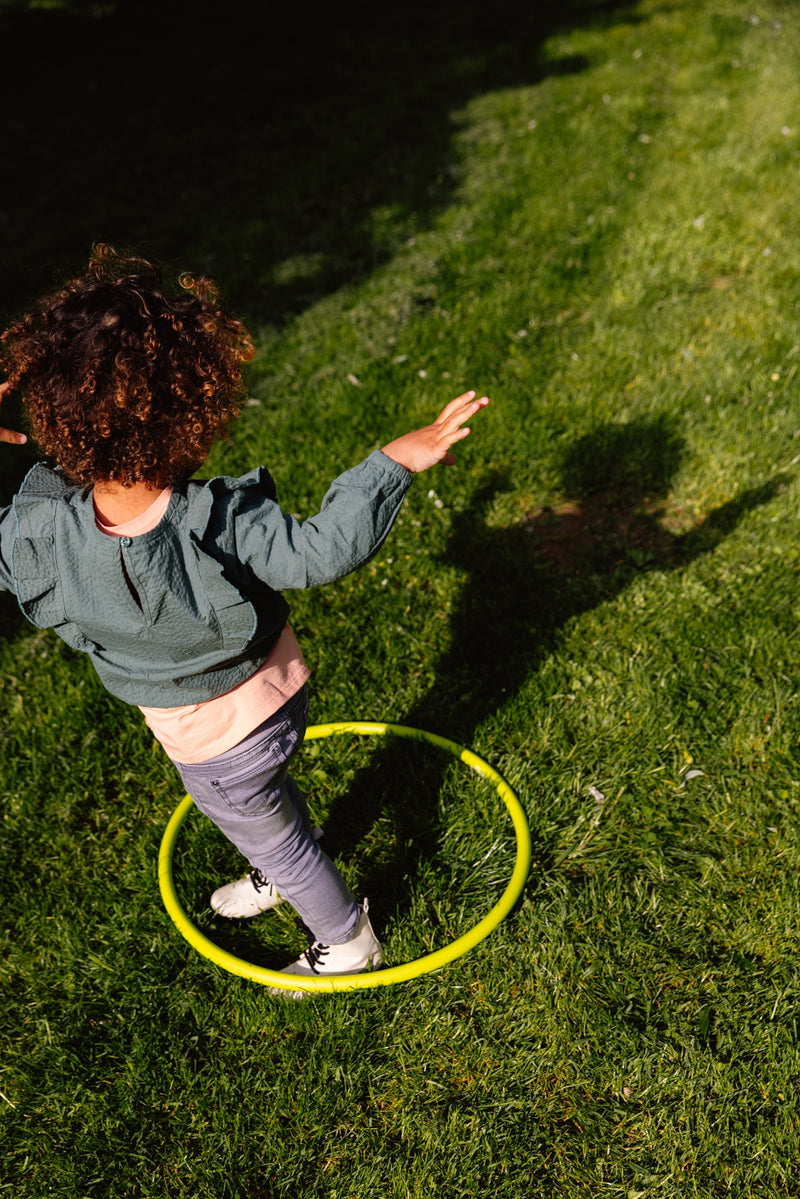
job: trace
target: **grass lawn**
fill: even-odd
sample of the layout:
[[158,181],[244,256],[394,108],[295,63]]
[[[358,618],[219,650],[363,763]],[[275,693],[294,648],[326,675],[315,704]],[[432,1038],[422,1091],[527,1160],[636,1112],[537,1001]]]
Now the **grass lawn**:
[[[310,515],[332,477],[471,386],[494,398],[450,468],[420,477],[379,560],[336,586],[288,597],[312,673],[312,721],[383,720],[425,728],[476,749],[516,788],[531,823],[535,863],[514,914],[471,954],[437,974],[397,986],[291,1004],[208,964],[180,938],[160,904],[155,867],[162,830],[182,794],[177,776],[137,714],[105,695],[87,663],[0,598],[0,896],[0,1191],[16,1199],[475,1199],[800,1196],[798,607],[800,12],[791,0],[646,0],[379,8],[359,0],[276,14],[255,0],[227,9],[169,3],[36,5],[3,0],[3,315],[7,318],[85,257],[93,238],[133,245],[179,269],[212,270],[259,343],[242,418],[208,469],[233,474],[265,462],[288,510]],[[310,744],[296,772],[347,879],[369,899],[389,964],[412,959],[462,934],[497,901],[513,866],[514,830],[494,789],[428,744],[340,737]],[[209,937],[246,958],[279,967],[299,942],[287,913],[224,928],[206,912],[208,892],[241,863],[197,815],[181,834],[175,874],[182,900]],[[1,485],[6,503],[34,453],[3,448]]]

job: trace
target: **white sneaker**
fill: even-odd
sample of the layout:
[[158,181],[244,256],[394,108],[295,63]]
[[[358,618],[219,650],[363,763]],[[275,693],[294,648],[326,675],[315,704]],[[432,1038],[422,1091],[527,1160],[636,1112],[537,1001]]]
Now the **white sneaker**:
[[[275,886],[266,878],[258,868],[252,868],[246,876],[223,886],[215,891],[210,898],[210,905],[213,911],[228,919],[248,919],[270,910],[283,901]],[[318,825],[312,831],[312,836],[316,842],[322,837],[322,830]]]
[[[327,945],[314,940],[299,959],[282,970],[285,974],[314,977],[361,973],[369,967],[378,967],[382,958],[381,945],[375,934],[368,916],[368,902],[366,898],[361,906],[361,914],[354,938],[345,943]],[[281,988],[269,988],[270,993],[275,996],[297,1000],[307,999],[312,992],[285,990]]]
[[247,919],[267,911],[281,903],[282,899],[274,885],[256,868],[252,868],[248,875],[218,889],[211,895],[210,904],[213,911],[228,919]]

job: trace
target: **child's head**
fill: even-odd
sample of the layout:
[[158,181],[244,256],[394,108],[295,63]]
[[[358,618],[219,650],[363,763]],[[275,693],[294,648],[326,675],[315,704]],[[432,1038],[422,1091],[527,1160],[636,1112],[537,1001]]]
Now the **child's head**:
[[127,486],[140,481],[162,486],[185,479],[203,463],[211,447],[237,413],[241,384],[241,363],[252,358],[255,350],[245,327],[220,309],[213,284],[207,279],[180,278],[184,294],[171,298],[164,293],[159,269],[139,257],[118,255],[110,246],[95,246],[86,273],[66,284],[0,335],[0,362],[12,386],[22,390],[35,440],[76,483],[117,482]]

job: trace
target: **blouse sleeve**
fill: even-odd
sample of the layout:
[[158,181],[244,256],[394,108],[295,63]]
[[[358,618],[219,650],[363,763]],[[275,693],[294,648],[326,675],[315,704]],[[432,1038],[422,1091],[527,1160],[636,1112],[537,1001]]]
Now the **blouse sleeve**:
[[[303,521],[283,512],[276,500],[274,484],[266,471],[258,471],[237,481],[240,485],[223,496],[218,492],[202,541],[224,558],[231,555],[257,578],[275,591],[308,588],[340,579],[369,561],[378,551],[391,530],[413,477],[407,470],[378,450],[357,466],[337,477],[327,491],[317,514]],[[212,489],[223,480],[212,480],[207,486]]]

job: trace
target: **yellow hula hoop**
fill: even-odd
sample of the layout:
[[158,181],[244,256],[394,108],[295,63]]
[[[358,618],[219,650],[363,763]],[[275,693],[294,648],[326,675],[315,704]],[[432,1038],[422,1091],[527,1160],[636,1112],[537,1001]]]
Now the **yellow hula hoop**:
[[280,989],[313,992],[335,992],[389,985],[410,980],[439,969],[463,955],[484,940],[510,912],[522,892],[529,872],[531,856],[530,832],[524,811],[516,795],[498,772],[472,751],[435,734],[401,725],[367,722],[346,722],[310,726],[304,735],[307,741],[345,734],[378,735],[390,734],[430,743],[449,752],[495,786],[511,817],[516,835],[516,859],[512,875],[502,896],[489,912],[468,931],[444,947],[408,963],[366,973],[325,977],[289,975],[252,964],[222,949],[197,929],[183,910],[174,887],[172,856],[178,832],[193,806],[190,796],[185,796],[170,818],[162,838],[158,862],[159,887],[166,910],[181,934],[198,953],[226,971],[253,981]]

